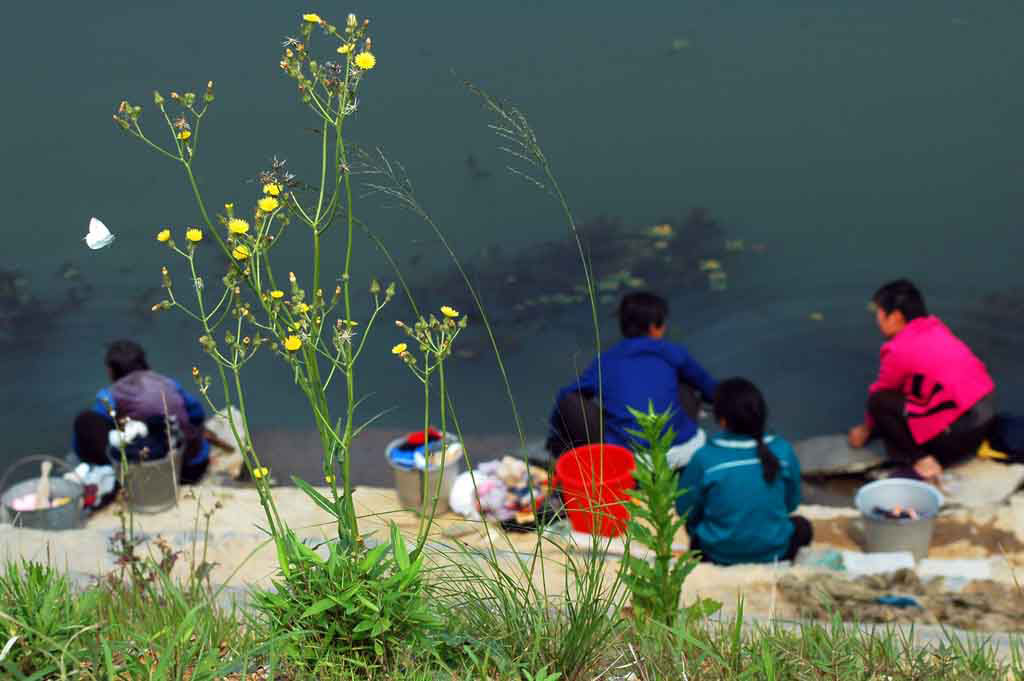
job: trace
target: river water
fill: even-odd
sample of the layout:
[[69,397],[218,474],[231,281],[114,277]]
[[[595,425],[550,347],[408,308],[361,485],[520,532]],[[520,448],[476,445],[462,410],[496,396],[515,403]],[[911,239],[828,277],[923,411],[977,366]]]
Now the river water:
[[[663,292],[672,304],[670,332],[717,376],[747,375],[765,389],[777,430],[793,438],[841,430],[858,419],[880,340],[865,307],[872,291],[885,280],[908,275],[923,287],[933,310],[974,346],[996,376],[1003,406],[1024,410],[1024,291],[1018,263],[1024,251],[1021,190],[1024,41],[1018,35],[1024,10],[1018,2],[788,3],[571,3],[535,0],[504,4],[380,2],[364,8],[325,3],[115,3],[66,4],[45,15],[21,2],[9,8],[4,30],[7,59],[2,172],[6,221],[0,293],[23,302],[1,346],[0,468],[30,452],[66,450],[69,422],[105,381],[101,353],[113,337],[132,337],[146,345],[153,367],[189,382],[190,366],[210,368],[196,342],[197,328],[175,313],[152,315],[164,263],[183,281],[181,266],[152,237],[164,225],[180,232],[199,218],[179,170],[118,131],[109,119],[121,98],[151,107],[152,89],[186,91],[216,80],[218,97],[205,125],[198,176],[211,205],[252,203],[258,187],[250,181],[276,154],[304,179],[316,173],[318,141],[289,81],[277,69],[281,42],[307,10],[341,22],[346,11],[369,12],[378,64],[362,85],[360,110],[350,123],[351,140],[402,161],[421,198],[466,264],[482,272],[494,267],[529,300],[558,291],[530,290],[514,274],[533,259],[582,281],[582,268],[570,257],[552,267],[542,244],[566,240],[565,224],[554,201],[510,173],[487,114],[462,83],[468,79],[527,113],[580,222],[606,216],[638,230],[701,207],[717,226],[714,238],[694,245],[686,268],[703,258],[721,261],[725,280],[685,275]],[[553,394],[594,351],[587,308],[572,303],[541,306],[499,328],[512,390],[528,439],[541,438]],[[393,253],[428,308],[465,297],[461,290],[443,290],[450,263],[425,224],[360,191],[360,215]],[[419,386],[388,352],[400,339],[390,321],[409,312],[396,302],[368,346],[359,376],[365,417],[390,409],[378,423],[385,428],[414,428],[420,416]],[[467,351],[452,363],[451,387],[464,431],[509,435],[516,429],[496,364],[469,335]],[[286,367],[268,354],[250,364],[247,384],[253,418],[259,429],[307,430],[313,424]],[[356,244],[355,282],[390,278],[387,264],[365,238]],[[112,247],[92,253],[81,243],[90,215],[100,217],[118,236]],[[297,245],[284,247],[282,268],[308,269],[309,255]],[[341,236],[327,240],[327,272],[338,275]],[[604,343],[615,341],[616,329],[607,303],[599,309]],[[601,276],[615,272],[615,257],[594,264]],[[206,256],[209,282],[224,263]],[[633,278],[658,279],[656,272],[629,272]]]

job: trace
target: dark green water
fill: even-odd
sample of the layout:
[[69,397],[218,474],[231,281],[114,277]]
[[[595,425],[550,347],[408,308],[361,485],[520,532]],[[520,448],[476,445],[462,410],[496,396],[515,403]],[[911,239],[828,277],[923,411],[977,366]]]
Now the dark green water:
[[[729,279],[725,292],[701,286],[670,290],[673,339],[685,342],[715,375],[747,374],[766,390],[778,430],[794,438],[839,430],[857,421],[880,343],[864,304],[882,280],[908,275],[921,283],[935,311],[971,342],[996,375],[1004,406],[1024,409],[1022,234],[1023,7],[1017,2],[791,3],[647,3],[634,8],[611,2],[434,3],[384,2],[350,7],[312,0],[308,3],[67,3],[41,14],[21,2],[6,10],[3,175],[6,235],[0,270],[20,272],[32,309],[1,350],[0,466],[30,452],[64,451],[69,421],[103,383],[102,348],[112,337],[131,336],[145,343],[155,368],[187,380],[192,364],[205,366],[193,326],[174,314],[153,318],[161,265],[181,268],[152,238],[160,227],[182,228],[199,220],[183,178],[174,166],[118,132],[109,118],[123,97],[151,108],[151,90],[196,90],[215,79],[218,97],[205,129],[199,175],[210,204],[252,202],[257,186],[246,181],[278,154],[302,177],[316,172],[317,140],[288,80],[278,72],[279,44],[305,10],[342,20],[345,12],[370,13],[378,65],[361,88],[361,109],[350,125],[354,142],[382,148],[405,164],[421,198],[468,263],[566,236],[557,205],[502,169],[506,163],[479,104],[460,83],[468,78],[527,112],[581,221],[606,214],[638,228],[701,205],[722,225],[722,240],[743,239],[745,250],[721,258]],[[544,315],[505,359],[528,436],[541,437],[552,394],[590,354],[587,311],[579,306]],[[397,405],[380,424],[403,428],[419,416],[418,385],[388,353],[397,337],[389,322],[406,311],[396,304],[364,357],[359,390],[371,393],[365,415]],[[457,360],[451,382],[465,431],[509,434],[515,429],[494,361]],[[448,267],[424,225],[370,197],[359,212],[419,283]],[[253,415],[261,428],[308,428],[312,423],[286,368],[268,355],[251,364],[249,387]],[[110,249],[90,253],[80,241],[93,214],[118,234]],[[389,276],[385,262],[362,240],[354,280]],[[295,248],[279,267],[305,268],[309,256]],[[474,180],[465,161],[470,154],[492,176]],[[328,241],[330,268],[339,267],[341,241]],[[617,331],[603,308],[604,337],[613,341]],[[440,291],[421,303],[433,308],[448,301]]]

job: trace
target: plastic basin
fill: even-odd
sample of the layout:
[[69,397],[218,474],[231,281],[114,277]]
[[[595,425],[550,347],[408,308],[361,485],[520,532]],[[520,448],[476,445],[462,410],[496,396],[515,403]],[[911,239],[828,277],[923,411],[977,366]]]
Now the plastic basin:
[[[927,557],[938,512],[943,502],[942,494],[932,486],[917,480],[893,478],[869,483],[858,490],[854,502],[857,509],[861,512],[864,521],[866,550],[870,552],[886,552],[909,551],[917,561]],[[896,506],[915,509],[921,518],[915,519],[892,519],[881,517],[874,513],[875,507],[892,508]]]

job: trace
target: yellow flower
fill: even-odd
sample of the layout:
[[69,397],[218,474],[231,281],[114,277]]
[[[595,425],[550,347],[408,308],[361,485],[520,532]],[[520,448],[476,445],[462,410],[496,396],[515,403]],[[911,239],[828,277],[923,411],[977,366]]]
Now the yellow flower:
[[264,194],[274,197],[278,196],[281,191],[281,186],[276,183],[269,183],[265,185],[264,184],[262,189]]
[[361,69],[368,71],[374,68],[376,64],[376,58],[370,51],[364,51],[355,56],[355,64]]
[[268,196],[258,200],[258,206],[260,210],[266,213],[270,213],[277,209],[279,205],[278,199]]
[[237,218],[233,218],[228,221],[228,228],[231,233],[236,234],[246,234],[249,230],[249,223],[245,220]]
[[303,20],[307,22],[320,24],[324,22],[319,15],[315,13],[307,13],[302,15]]
[[406,343],[400,343],[392,347],[392,353],[396,355],[401,355],[406,352],[408,347]]
[[269,295],[274,299],[280,299],[284,297],[284,292],[280,290],[272,290]]
[[300,338],[296,335],[289,335],[284,341],[284,347],[289,351],[293,352],[298,350],[302,347],[302,342]]
[[265,477],[269,474],[269,469],[265,467],[258,468],[254,468],[252,472],[253,478],[257,480],[261,479]]
[[192,227],[186,231],[186,239],[191,242],[196,243],[200,242],[203,237],[203,233],[200,229]]
[[191,131],[187,130],[181,130],[177,136],[179,140],[185,141],[189,139],[192,135]]
[[347,54],[352,51],[354,46],[351,44],[344,44],[337,48],[337,52],[341,54]]
[[234,247],[232,253],[233,257],[237,260],[244,260],[250,257],[251,253],[250,249],[245,244],[241,244]]
[[232,212],[234,207],[233,203],[225,203],[224,206],[226,212],[230,213]]
[[168,242],[171,236],[171,233],[169,229],[163,229],[156,234],[156,239],[160,242]]
[[458,311],[453,308],[449,306],[443,306],[439,309],[445,317],[451,318],[455,318],[459,316]]
[[328,484],[333,484],[333,483],[335,479],[333,475],[326,475],[325,478],[325,482]]
[[309,304],[303,303],[297,304],[295,309],[298,314],[303,314],[308,312],[310,308]]

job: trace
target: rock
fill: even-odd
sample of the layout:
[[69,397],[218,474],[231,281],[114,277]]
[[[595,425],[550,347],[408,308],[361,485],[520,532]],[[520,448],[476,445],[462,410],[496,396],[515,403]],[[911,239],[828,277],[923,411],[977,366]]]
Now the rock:
[[855,449],[850,447],[844,434],[812,437],[795,443],[794,448],[797,457],[800,462],[802,475],[815,477],[857,474],[882,465],[887,459],[882,452],[874,447]]

